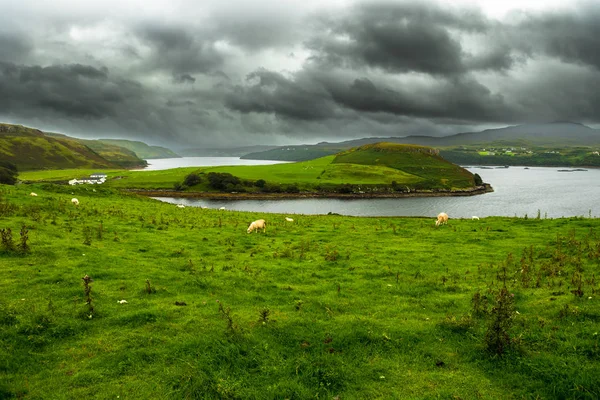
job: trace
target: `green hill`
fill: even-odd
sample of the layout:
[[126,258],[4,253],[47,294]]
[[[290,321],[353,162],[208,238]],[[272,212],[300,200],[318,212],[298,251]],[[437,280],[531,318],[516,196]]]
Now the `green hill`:
[[140,158],[145,159],[175,158],[181,157],[180,156],[168,148],[157,146],[151,146],[141,141],[137,141],[114,139],[99,139],[99,142],[114,145],[131,150]]
[[0,124],[0,160],[12,163],[18,167],[19,171],[43,169],[88,168],[115,168],[120,166],[103,157],[84,144],[77,140],[65,137],[53,137],[45,134],[39,130],[26,127],[20,125]]
[[146,161],[138,157],[134,152],[123,147],[94,140],[89,140],[74,138],[62,134],[45,132],[20,125],[0,124],[0,160],[15,164],[20,171],[45,169],[104,168],[127,168],[142,167],[147,165]]
[[[197,193],[208,192],[265,193],[292,193],[325,194],[338,193],[347,194],[384,195],[417,190],[423,191],[450,190],[468,190],[477,187],[475,175],[464,169],[441,158],[435,149],[423,146],[403,145],[388,143],[380,143],[362,146],[340,153],[308,161],[270,165],[197,167],[191,167],[154,171],[118,171],[120,179],[106,181],[107,186],[122,189],[165,190],[177,190]],[[22,174],[22,179],[33,181],[43,180],[47,181],[62,180],[71,175],[71,171],[41,171]],[[191,175],[197,175],[192,184],[187,178]]]
[[[228,173],[244,181],[255,182],[262,179],[268,183],[262,190],[269,190],[269,184],[274,185],[274,191],[290,191],[284,187],[280,188],[276,185],[293,185],[300,191],[332,191],[345,193],[401,191],[417,189],[422,190],[451,190],[472,188],[476,186],[474,175],[463,168],[449,162],[439,156],[437,150],[430,147],[389,143],[377,143],[358,147],[336,154],[312,160],[293,163],[255,166],[222,166],[198,169],[199,174],[207,174],[211,172]],[[241,185],[233,185],[230,191],[253,191],[254,188]]]
[[394,169],[419,178],[420,186],[434,188],[444,187],[451,188],[462,188],[474,186],[473,174],[463,168],[448,161],[440,156],[437,150],[425,146],[407,145],[391,143],[377,143],[364,145],[338,154],[333,161],[334,164],[353,164],[379,166]]

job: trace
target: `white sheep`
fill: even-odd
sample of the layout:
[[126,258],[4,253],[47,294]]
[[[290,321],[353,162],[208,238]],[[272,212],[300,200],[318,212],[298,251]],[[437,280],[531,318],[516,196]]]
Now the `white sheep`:
[[252,233],[250,232],[254,231],[258,232],[259,229],[263,229],[263,234],[266,230],[266,223],[264,219],[260,219],[255,221],[250,224],[247,230],[247,233]]
[[205,206],[201,206],[201,209],[206,209],[209,207]]
[[31,191],[30,196],[35,197],[39,196],[35,193],[33,192],[32,192]]
[[225,210],[225,207],[220,207],[219,210]]
[[442,224],[447,224],[448,218],[449,218],[447,214],[444,212],[440,212],[442,213],[438,214],[436,222],[436,226],[438,226]]
[[177,204],[177,207],[180,208],[185,208],[185,205],[181,204]]
[[292,222],[295,221],[291,218],[287,217],[284,219],[288,222]]
[[481,219],[477,216],[472,216],[472,220],[478,220]]
[[71,201],[73,205],[78,206],[79,204],[79,200],[76,198],[72,198]]
[[122,304],[126,304],[128,303],[127,300],[123,300],[125,299],[118,301],[117,299],[117,303]]

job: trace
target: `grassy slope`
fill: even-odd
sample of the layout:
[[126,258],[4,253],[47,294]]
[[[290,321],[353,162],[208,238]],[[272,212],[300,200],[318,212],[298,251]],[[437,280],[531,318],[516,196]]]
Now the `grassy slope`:
[[433,187],[450,185],[452,187],[469,187],[474,185],[473,176],[470,172],[459,166],[451,163],[441,157],[429,147],[388,143],[378,143],[365,145],[343,152],[335,158],[335,163],[347,163],[377,166],[381,165],[406,172],[426,181]]
[[111,139],[100,139],[99,142],[115,145],[131,150],[140,158],[145,159],[168,158],[175,158],[181,157],[169,149],[158,146],[150,146],[143,142],[138,141]]
[[[0,228],[11,228],[17,242],[22,224],[29,228],[30,252],[24,255],[0,252],[0,397],[47,398],[52,387],[51,398],[288,398],[506,398],[598,398],[600,366],[598,282],[591,277],[599,274],[600,220],[579,218],[548,220],[488,217],[479,221],[450,219],[449,225],[436,229],[431,218],[363,218],[297,215],[293,224],[286,224],[282,215],[179,208],[151,200],[114,194],[102,188],[23,185],[16,187],[0,186]],[[505,264],[510,253],[508,285],[519,314],[514,314],[515,347],[502,359],[488,356],[483,347],[486,318],[473,316],[471,298],[477,290],[491,299],[498,288],[498,265]],[[571,295],[573,272],[582,263],[585,296]],[[92,319],[85,303],[81,278],[88,273],[92,278]],[[266,234],[246,234],[247,223],[262,216],[269,223]],[[72,190],[82,204],[76,208],[70,204]],[[271,311],[265,324],[259,321],[263,309]],[[232,330],[218,306],[232,318]],[[150,280],[152,293],[146,292],[146,280]],[[533,248],[532,258],[523,252]]]
[[[429,153],[429,148],[403,145],[388,144],[364,146],[358,149],[335,156],[330,156],[308,161],[284,164],[251,166],[228,166],[193,168],[182,168],[160,171],[124,171],[117,173],[125,179],[113,180],[109,177],[108,186],[123,188],[163,189],[172,189],[175,183],[182,182],[185,176],[192,172],[204,173],[213,172],[228,172],[242,179],[254,181],[263,179],[270,183],[285,184],[297,184],[302,190],[312,190],[317,185],[349,184],[360,185],[390,185],[393,181],[400,185],[420,186],[426,188],[462,188],[474,186],[471,173],[436,156]],[[52,179],[50,173],[32,172],[23,174],[19,178],[26,180]],[[195,191],[209,189],[206,184],[190,188]],[[58,173],[54,177],[64,179],[64,174]]]
[[116,166],[105,159],[78,141],[46,136],[41,131],[17,125],[0,124],[0,128],[4,127],[4,131],[0,129],[0,159],[14,163],[20,171],[45,168],[61,169],[66,168],[108,168]]
[[118,166],[124,168],[142,167],[148,164],[141,158],[136,155],[136,153],[129,149],[112,143],[105,143],[99,140],[92,140],[73,138],[62,134],[54,133],[45,133],[46,136],[50,136],[66,142],[85,146],[101,157],[110,162],[114,166]]

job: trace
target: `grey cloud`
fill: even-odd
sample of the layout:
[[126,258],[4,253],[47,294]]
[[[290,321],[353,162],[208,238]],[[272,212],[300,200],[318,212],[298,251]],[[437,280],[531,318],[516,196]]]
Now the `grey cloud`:
[[600,69],[600,5],[591,3],[568,13],[546,13],[539,15],[530,15],[522,16],[522,21],[514,28],[514,40],[524,50],[535,53],[540,53],[557,58],[566,62],[588,64]]
[[214,41],[206,32],[189,30],[173,26],[159,25],[142,25],[136,31],[137,36],[153,50],[150,57],[144,61],[148,69],[163,69],[178,75],[197,73],[209,73],[219,68],[224,63],[224,58],[215,47]]
[[493,94],[488,88],[471,78],[466,77],[447,80],[435,80],[429,85],[388,86],[384,83],[376,85],[371,79],[360,77],[349,82],[337,76],[335,72],[328,73],[317,69],[306,69],[289,78],[271,71],[260,70],[250,75],[249,81],[254,82],[246,86],[237,86],[232,94],[228,97],[227,105],[232,109],[246,113],[254,112],[271,113],[283,118],[311,121],[343,118],[355,113],[364,113],[368,114],[385,113],[401,116],[423,118],[442,119],[446,121],[491,121],[512,120],[518,114],[506,104],[502,96]]
[[183,83],[193,83],[197,80],[194,77],[189,74],[182,74],[178,75],[174,75],[173,78],[173,82],[182,84]]
[[226,99],[226,105],[231,109],[245,113],[255,112],[272,113],[284,117],[302,120],[315,120],[333,117],[335,111],[325,97],[326,93],[315,80],[295,80],[289,79],[278,73],[262,69],[250,74],[246,79],[251,83],[246,86],[237,85]]
[[466,68],[463,62],[464,51],[458,38],[450,33],[451,29],[466,32],[485,32],[488,23],[482,15],[474,11],[451,11],[425,4],[393,3],[372,4],[352,8],[348,14],[340,16],[329,16],[321,21],[320,34],[309,42],[310,47],[318,53],[313,57],[316,62],[349,68],[359,68],[365,66],[378,67],[391,72],[405,72],[414,71],[442,75],[462,73]]
[[14,32],[4,32],[0,31],[0,61],[21,63],[33,48],[33,44],[29,37],[21,33],[18,34]]

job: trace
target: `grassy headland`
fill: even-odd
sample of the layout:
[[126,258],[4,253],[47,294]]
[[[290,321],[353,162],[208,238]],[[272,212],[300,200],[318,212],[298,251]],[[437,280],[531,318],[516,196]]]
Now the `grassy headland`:
[[[106,183],[109,187],[153,191],[165,190],[172,191],[171,195],[199,195],[203,193],[298,194],[390,195],[400,195],[417,192],[427,194],[470,193],[473,189],[484,191],[476,181],[476,176],[468,171],[441,158],[434,149],[428,147],[385,143],[379,143],[359,147],[334,155],[303,162],[271,165],[245,166],[227,166],[192,168],[182,168],[158,171],[118,171],[111,175]],[[28,181],[47,180],[64,180],[78,171],[61,171],[51,172],[41,171],[22,174],[21,179]]]
[[[478,221],[450,219],[448,226],[435,227],[433,218],[369,218],[293,215],[294,222],[286,222],[283,215],[184,208],[118,192],[107,187],[36,185],[0,186],[0,227],[3,239],[0,255],[0,398],[205,398],[210,399],[335,398],[598,398],[600,394],[600,306],[599,300],[600,219],[483,218]],[[246,234],[248,224],[259,217],[267,220],[266,234]],[[72,196],[80,200],[78,208],[70,204]],[[89,276],[87,291],[83,277]]]

